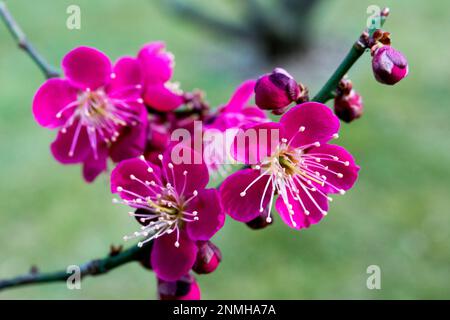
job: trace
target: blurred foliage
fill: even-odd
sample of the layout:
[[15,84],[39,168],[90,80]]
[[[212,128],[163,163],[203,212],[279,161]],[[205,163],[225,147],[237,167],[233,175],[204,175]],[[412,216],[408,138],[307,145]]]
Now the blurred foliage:
[[[299,232],[288,228],[276,217],[274,226],[262,231],[254,231],[228,218],[224,229],[214,238],[224,256],[223,262],[214,274],[198,277],[204,298],[249,299],[373,298],[377,299],[450,298],[450,259],[449,254],[450,232],[450,173],[449,104],[450,61],[446,59],[450,46],[444,40],[450,27],[450,2],[384,1],[379,4],[391,7],[391,16],[385,27],[391,32],[394,46],[405,53],[410,62],[410,76],[395,87],[382,86],[373,80],[368,54],[350,72],[355,88],[363,95],[366,111],[364,117],[350,125],[342,125],[340,143],[353,153],[362,169],[358,183],[346,196],[335,198],[328,216],[320,224]],[[112,204],[107,175],[89,186],[82,182],[79,166],[61,166],[50,155],[49,144],[56,134],[38,126],[31,116],[31,99],[44,78],[25,54],[16,48],[5,28],[0,25],[0,250],[0,278],[27,271],[33,263],[43,270],[53,270],[105,255],[111,243],[122,244],[122,235],[132,232],[137,225],[128,217],[126,208]],[[52,62],[57,65],[67,51],[78,45],[96,46],[115,59],[122,55],[134,55],[143,43],[153,40],[164,40],[177,59],[175,78],[180,81],[184,89],[203,88],[214,106],[225,102],[236,86],[248,75],[255,77],[267,70],[247,69],[245,76],[241,71],[255,59],[245,48],[231,44],[224,38],[204,31],[187,22],[167,14],[160,1],[76,0],[82,11],[82,30],[68,30],[65,26],[67,6],[75,2],[42,0],[37,5],[25,0],[8,1],[9,8],[35,45]],[[333,44],[341,54],[323,54],[307,72],[302,67],[294,72],[298,79],[315,90],[322,84],[348,48],[359,34],[366,20],[366,9],[373,1],[345,1],[321,1],[315,12],[313,38]],[[81,290],[67,290],[64,284],[53,284],[17,289],[0,293],[0,299],[20,298],[99,299],[155,299],[155,276],[137,265],[127,265],[103,277],[86,279]],[[374,263],[382,269],[382,290],[366,289],[366,268]],[[221,10],[223,4],[217,0],[202,0],[204,6]]]

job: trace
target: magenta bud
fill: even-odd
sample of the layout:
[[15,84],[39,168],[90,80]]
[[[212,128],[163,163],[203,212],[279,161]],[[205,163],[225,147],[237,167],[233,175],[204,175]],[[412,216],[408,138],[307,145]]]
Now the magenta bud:
[[273,219],[267,217],[267,208],[263,213],[263,214],[250,221],[246,223],[248,227],[254,230],[264,229],[265,228],[273,223]]
[[192,269],[194,271],[198,274],[207,274],[213,272],[218,266],[222,260],[222,256],[220,251],[218,247],[208,240],[204,242],[200,242],[196,260]]
[[375,51],[373,55],[372,67],[376,80],[383,84],[392,85],[398,82],[407,76],[408,72],[408,63],[406,59],[403,54],[395,49],[388,45],[384,45],[377,49]]
[[275,68],[272,73],[261,76],[257,81],[255,88],[255,102],[258,107],[265,110],[271,110],[279,114],[286,107],[293,102],[298,100],[302,95],[301,89],[303,86],[300,87],[292,76],[288,72],[281,68]]
[[187,275],[176,281],[165,281],[158,278],[158,283],[157,287],[159,300],[200,300],[201,296],[200,289],[195,279],[192,275]]
[[362,98],[356,91],[352,89],[348,94],[339,95],[335,98],[334,103],[334,110],[339,119],[346,122],[350,122],[362,116],[363,110],[363,105]]

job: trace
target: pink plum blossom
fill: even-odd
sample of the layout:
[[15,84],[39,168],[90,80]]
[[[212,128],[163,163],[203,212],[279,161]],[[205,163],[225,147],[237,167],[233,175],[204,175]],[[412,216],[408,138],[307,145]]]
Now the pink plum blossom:
[[225,176],[228,172],[227,168],[224,164],[230,163],[229,155],[224,152],[224,150],[229,150],[236,134],[237,129],[250,126],[268,121],[266,114],[257,107],[249,105],[250,99],[254,96],[255,80],[246,80],[236,90],[228,102],[219,108],[217,112],[205,127],[205,132],[216,132],[217,137],[210,143],[206,140],[204,148],[204,154],[207,161],[208,167],[211,173]]
[[[340,146],[328,144],[329,139],[336,138],[339,127],[339,120],[324,104],[308,102],[294,107],[282,116],[279,123],[266,123],[257,125],[239,133],[233,146],[233,156],[252,167],[237,172],[227,178],[221,186],[220,193],[224,210],[233,218],[239,221],[248,222],[256,218],[263,212],[267,212],[267,221],[272,222],[271,209],[275,196],[278,195],[275,206],[283,221],[291,227],[297,229],[306,228],[318,222],[328,213],[328,203],[332,200],[329,194],[339,193],[344,194],[356,181],[359,169],[350,153]],[[240,134],[244,135],[250,130],[257,132],[258,142],[247,144],[240,149],[237,143]],[[277,139],[270,141],[261,138],[262,133],[277,131]]]
[[46,128],[59,130],[56,140],[51,144],[51,150],[55,158],[63,164],[83,163],[83,175],[87,182],[93,181],[101,172],[106,170],[108,157],[117,162],[124,159],[137,156],[143,152],[146,140],[147,120],[147,112],[141,98],[141,73],[139,65],[136,59],[128,57],[122,57],[113,67],[107,56],[98,50],[90,47],[78,47],[66,54],[61,64],[66,78],[55,78],[47,80],[36,92],[33,102],[33,113],[37,123]]
[[[143,157],[125,160],[118,164],[111,174],[111,191],[120,195],[122,201],[116,200],[129,206],[134,209],[142,209],[137,212],[129,212],[132,216],[137,217],[142,225],[141,229],[125,239],[137,237],[144,237],[139,246],[154,240],[151,256],[151,265],[159,278],[168,281],[175,281],[186,275],[195,263],[198,251],[197,241],[207,241],[223,226],[225,218],[216,189],[205,189],[209,179],[208,170],[205,164],[178,163],[172,158],[173,150],[167,150],[165,154],[159,156],[160,165],[158,166],[148,161]],[[180,147],[179,152],[195,157],[195,151],[187,147]]]
[[209,127],[224,131],[231,128],[239,128],[243,126],[248,126],[267,121],[267,116],[263,111],[256,107],[249,104],[254,95],[254,90],[256,82],[255,80],[247,80],[238,86],[228,102],[219,108],[215,117]]
[[170,81],[173,74],[174,62],[174,57],[172,53],[165,51],[165,43],[157,41],[149,43],[143,46],[138,53],[137,58],[140,64],[143,77],[144,88],[143,93],[143,99],[147,105],[156,110],[164,112],[174,110],[184,103],[183,92],[178,88],[177,84]]

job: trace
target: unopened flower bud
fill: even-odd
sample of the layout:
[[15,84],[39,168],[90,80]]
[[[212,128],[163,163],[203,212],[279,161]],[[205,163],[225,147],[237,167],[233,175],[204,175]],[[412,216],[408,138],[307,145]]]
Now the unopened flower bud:
[[384,84],[392,85],[398,82],[402,79],[406,77],[408,73],[408,63],[406,59],[402,53],[396,50],[392,47],[388,45],[384,45],[374,50],[373,54],[372,67],[376,80]]
[[220,251],[218,247],[211,242],[207,241],[199,244],[199,249],[197,255],[196,261],[192,269],[199,274],[207,274],[213,272],[218,266],[222,260],[222,256]]
[[294,78],[285,70],[281,68],[275,68],[272,73],[264,75],[258,79],[255,88],[255,102],[258,107],[265,110],[272,110],[273,113],[277,114],[281,114],[289,104],[302,98],[305,94],[306,90],[303,85],[298,85]]
[[361,96],[352,88],[348,94],[340,94],[335,97],[334,104],[334,110],[339,119],[346,122],[350,122],[362,116],[363,110],[363,104]]
[[151,241],[147,243],[139,250],[137,257],[136,255],[136,260],[140,263],[142,267],[148,270],[153,270],[151,263],[151,256],[153,245],[153,241]]
[[257,230],[265,228],[273,223],[273,219],[272,218],[268,218],[267,213],[267,208],[261,215],[254,219],[246,223],[248,227],[254,230]]
[[187,275],[176,281],[165,281],[158,278],[158,286],[157,284],[158,292],[158,296],[159,300],[200,300],[200,289],[195,279],[192,275]]

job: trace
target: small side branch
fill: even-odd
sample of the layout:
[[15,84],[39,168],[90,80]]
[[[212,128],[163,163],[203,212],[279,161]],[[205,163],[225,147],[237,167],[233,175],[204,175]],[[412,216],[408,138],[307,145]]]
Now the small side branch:
[[25,51],[32,59],[44,74],[45,78],[59,77],[59,72],[55,68],[48,64],[48,62],[41,56],[30,42],[29,42],[24,33],[12,15],[9,11],[4,1],[0,1],[0,16],[3,21],[21,49]]
[[[81,265],[80,266],[81,277],[102,275],[107,273],[111,270],[133,261],[139,261],[145,253],[149,253],[149,248],[153,244],[149,243],[141,247],[135,245],[125,250],[118,249],[112,247],[109,255],[101,259],[95,259]],[[62,270],[54,272],[41,273],[36,270],[32,270],[30,273],[9,279],[0,280],[0,291],[10,288],[33,284],[38,284],[65,281],[72,275],[65,270]]]
[[[376,29],[372,29],[364,32],[358,41],[357,40],[346,56],[342,61],[338,67],[325,84],[312,100],[313,101],[324,103],[333,98],[333,93],[336,89],[340,81],[350,69],[368,48],[367,43],[368,38],[371,36]],[[380,26],[383,25],[389,13],[389,8],[384,8],[380,14]]]

